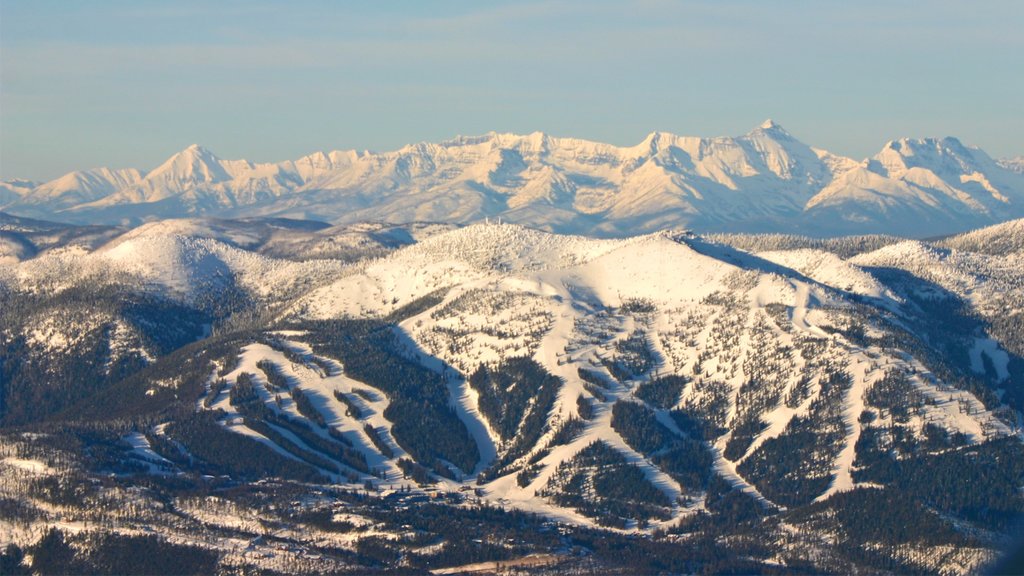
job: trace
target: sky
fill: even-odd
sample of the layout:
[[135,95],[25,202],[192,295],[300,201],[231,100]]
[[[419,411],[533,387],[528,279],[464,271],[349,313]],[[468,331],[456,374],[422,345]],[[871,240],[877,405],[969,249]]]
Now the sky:
[[891,138],[953,135],[998,157],[1024,155],[1024,3],[1019,0],[956,1],[856,0],[775,1],[559,0],[536,2],[381,1],[150,1],[0,0],[0,178],[51,179],[73,170],[102,166],[148,170],[192,143],[201,143],[222,158],[279,161],[326,149],[392,150],[409,143],[494,132],[537,132],[633,146],[653,130],[699,136],[742,135],[770,117],[807,144],[859,159],[875,154]]

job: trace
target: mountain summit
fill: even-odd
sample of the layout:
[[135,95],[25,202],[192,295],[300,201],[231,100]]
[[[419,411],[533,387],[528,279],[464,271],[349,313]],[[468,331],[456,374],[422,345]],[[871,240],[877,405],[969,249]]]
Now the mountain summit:
[[800,232],[822,235],[877,233],[923,236],[947,234],[1024,215],[1024,175],[1015,161],[996,162],[983,151],[952,138],[893,140],[877,154],[860,162],[805,145],[770,118],[743,136],[703,138],[654,131],[636,145],[626,147],[535,132],[527,135],[496,133],[409,145],[390,152],[322,151],[294,161],[258,164],[243,160],[225,161],[201,146],[191,145],[148,173],[103,169],[75,172],[29,189],[5,184],[0,209],[21,215],[90,223],[140,221],[156,217],[212,216],[227,217],[273,216],[307,218],[343,223],[371,220],[396,223],[426,220],[462,224],[497,218],[555,232],[621,236],[671,227],[686,227],[701,231]]

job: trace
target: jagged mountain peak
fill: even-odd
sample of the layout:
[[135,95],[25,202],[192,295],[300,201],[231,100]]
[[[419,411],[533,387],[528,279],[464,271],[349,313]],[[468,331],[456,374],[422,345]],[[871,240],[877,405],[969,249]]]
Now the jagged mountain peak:
[[441,142],[440,146],[447,150],[472,148],[481,150],[488,149],[513,149],[528,152],[543,152],[554,143],[569,139],[556,138],[542,131],[536,131],[525,134],[492,131],[476,136],[461,135]]
[[146,180],[170,180],[181,182],[190,180],[207,183],[229,180],[231,176],[225,169],[220,158],[207,149],[197,144],[193,144],[174,155],[146,176]]
[[873,160],[884,169],[887,176],[910,179],[914,170],[930,172],[946,183],[951,189],[960,190],[979,200],[991,209],[991,198],[1003,205],[1021,201],[1024,197],[1024,183],[1015,172],[998,163],[977,146],[963,144],[958,138],[948,136],[943,138],[901,139],[889,143]]
[[1012,163],[997,164],[982,151],[953,138],[893,140],[860,167],[855,161],[809,147],[772,120],[767,120],[743,136],[703,138],[653,131],[635,145],[623,146],[535,131],[527,134],[493,132],[436,142],[420,142],[382,153],[349,151],[317,152],[293,161],[265,164],[223,159],[197,143],[175,154],[148,174],[101,175],[97,184],[71,180],[44,184],[24,193],[7,192],[4,209],[27,216],[107,223],[184,216],[312,218],[338,224],[370,220],[395,224],[429,220],[463,225],[494,217],[556,232],[623,236],[683,226],[702,231],[801,231],[820,235],[873,232],[937,236],[1024,215],[1024,180]]
[[628,148],[628,150],[639,150],[647,154],[654,155],[664,150],[674,147],[680,148],[685,147],[684,138],[670,132],[660,131],[651,131],[638,145]]
[[140,171],[133,169],[122,169],[96,168],[87,170],[71,172],[33,188],[31,192],[23,194],[23,201],[28,204],[47,205],[62,208],[101,198],[140,181],[144,177]]
[[770,119],[768,119],[737,140],[743,141],[760,142],[771,142],[783,149],[792,150],[809,150],[810,147],[795,137],[778,123]]
[[979,168],[979,157],[988,158],[979,148],[965,145],[955,137],[947,136],[939,138],[902,138],[889,141],[875,157],[889,171],[919,167],[966,170]]
[[766,134],[776,138],[793,139],[793,136],[780,124],[769,118],[767,119],[749,133],[747,135],[753,135]]
[[931,150],[948,153],[952,152],[963,153],[967,151],[969,147],[964,145],[958,137],[950,136],[944,136],[940,137],[926,137],[918,138],[904,137],[888,141],[885,147],[895,150],[908,155],[913,155],[918,152],[922,151]]
[[303,182],[307,182],[319,175],[332,171],[344,166],[350,166],[357,160],[370,154],[369,152],[359,152],[355,150],[337,150],[328,152],[320,150],[312,153],[293,161],[285,161],[278,164],[278,165],[297,172]]
[[220,157],[208,148],[198,143],[193,143],[172,155],[165,163],[180,160],[198,160],[208,162],[217,162],[221,161]]

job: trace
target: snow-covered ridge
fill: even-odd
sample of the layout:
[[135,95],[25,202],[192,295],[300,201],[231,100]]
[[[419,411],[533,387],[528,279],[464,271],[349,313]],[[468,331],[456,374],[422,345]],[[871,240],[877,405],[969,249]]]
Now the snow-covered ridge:
[[978,266],[965,267],[955,265],[956,260],[966,258],[979,259],[972,255],[963,255],[918,241],[908,241],[884,247],[876,251],[856,256],[849,261],[859,266],[869,268],[874,267],[913,271],[918,276],[947,288],[953,288],[953,292],[963,296],[969,295],[984,279],[983,270]]
[[996,162],[980,150],[953,139],[901,139],[887,143],[877,155],[860,162],[805,145],[772,120],[741,136],[705,138],[654,131],[635,145],[621,146],[536,132],[525,135],[492,132],[479,136],[462,136],[437,143],[422,142],[382,153],[347,151],[318,152],[296,160],[259,164],[243,160],[225,160],[201,146],[191,145],[151,171],[99,169],[72,173],[42,185],[9,181],[0,188],[0,209],[24,215],[93,223],[200,215],[227,217],[275,216],[316,219],[334,223],[431,221],[464,224],[493,218],[562,233],[622,237],[676,227],[725,232],[799,231],[825,235],[880,232],[933,237],[1024,215],[1024,176],[1011,161]]
[[999,165],[1007,169],[1015,172],[1024,174],[1024,155],[1012,158],[1006,158],[998,160]]
[[0,259],[0,280],[19,290],[40,291],[59,291],[78,285],[93,286],[111,284],[156,291],[190,302],[227,291],[240,290],[260,300],[278,300],[345,273],[348,267],[345,263],[334,260],[313,260],[298,262],[271,258],[212,238],[182,234],[187,229],[178,222],[170,227],[179,233],[168,233],[169,227],[148,225],[127,233],[92,251],[79,246],[54,249],[36,257],[18,261],[16,248],[0,247],[9,253],[6,260]]
[[[644,241],[644,236],[621,240],[605,240],[573,235],[558,235],[517,225],[485,223],[466,227],[444,234],[434,236],[401,251],[396,257],[413,260],[450,258],[459,260],[476,267],[509,271],[563,268],[585,263],[629,243]],[[659,238],[665,234],[655,234]]]
[[757,253],[759,257],[792,269],[813,279],[835,289],[863,296],[894,299],[894,295],[881,283],[867,272],[829,252],[809,249],[766,252]]
[[941,241],[940,245],[960,250],[995,255],[1019,254],[1024,252],[1024,219],[1015,220],[958,235]]

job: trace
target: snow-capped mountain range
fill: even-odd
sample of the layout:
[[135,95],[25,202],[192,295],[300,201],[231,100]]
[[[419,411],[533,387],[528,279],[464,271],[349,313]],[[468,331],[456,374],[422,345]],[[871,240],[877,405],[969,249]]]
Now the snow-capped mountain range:
[[151,171],[99,169],[74,172],[47,183],[12,181],[0,183],[0,210],[19,215],[83,223],[120,223],[189,216],[307,218],[335,223],[427,221],[466,224],[493,218],[556,232],[620,237],[679,226],[707,232],[797,231],[817,235],[884,233],[921,237],[948,234],[1024,216],[1024,176],[1021,159],[994,160],[981,150],[954,139],[900,139],[887,143],[879,153],[861,162],[807,146],[770,119],[744,136],[704,138],[654,132],[630,148],[537,133],[522,135],[493,133],[435,143],[421,143],[382,153],[348,151],[320,152],[293,161],[259,164],[243,160],[224,160],[199,145],[190,146]]

